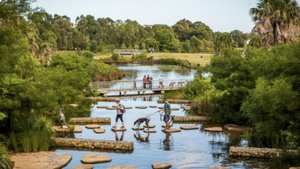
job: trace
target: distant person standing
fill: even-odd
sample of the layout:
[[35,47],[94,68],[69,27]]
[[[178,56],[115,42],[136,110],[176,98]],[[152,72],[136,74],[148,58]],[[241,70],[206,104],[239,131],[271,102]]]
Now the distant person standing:
[[144,74],[143,83],[143,88],[146,88],[147,80],[146,74],[145,76]]
[[160,75],[159,82],[159,86],[160,88],[164,88],[163,81],[163,77],[164,76]]
[[149,79],[149,83],[148,81],[149,84],[149,88],[152,89],[153,78],[151,76]]
[[150,82],[149,84],[150,80],[150,76],[148,74],[147,77],[147,84],[149,89],[150,87]]
[[164,98],[163,101],[164,101],[164,105],[163,109],[159,110],[159,112],[163,111],[164,115],[163,113],[163,120],[165,123],[166,128],[164,129],[169,129],[170,127],[170,123],[169,123],[171,116],[170,117],[171,113],[171,107],[167,100],[167,99]]
[[115,129],[117,129],[118,121],[119,118],[122,123],[122,127],[120,128],[125,129],[124,121],[123,118],[123,114],[124,114],[126,110],[125,111],[125,106],[120,103],[120,99],[116,98],[118,99],[115,100],[117,105],[116,104],[117,108],[117,112],[115,122],[115,126],[112,127]]
[[136,83],[137,81],[136,77],[135,76],[133,83],[133,89],[136,89],[137,87]]
[[60,109],[59,107],[58,111],[60,115],[60,127],[63,128],[63,125],[67,125],[65,122],[65,116],[61,107]]

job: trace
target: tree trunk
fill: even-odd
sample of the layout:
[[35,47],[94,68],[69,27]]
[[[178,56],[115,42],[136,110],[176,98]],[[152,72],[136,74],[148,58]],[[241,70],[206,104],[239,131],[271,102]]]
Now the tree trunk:
[[272,24],[273,32],[273,43],[274,45],[278,45],[278,32],[277,28],[278,28],[277,22],[275,22]]

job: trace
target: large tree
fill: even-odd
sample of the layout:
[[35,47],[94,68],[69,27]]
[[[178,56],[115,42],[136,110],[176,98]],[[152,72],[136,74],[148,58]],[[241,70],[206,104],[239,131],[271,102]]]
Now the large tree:
[[[276,45],[279,43],[279,35],[283,35],[296,25],[298,25],[300,20],[300,10],[298,4],[295,0],[259,0],[259,1],[256,8],[251,8],[250,11],[250,15],[251,13],[253,19],[256,23],[256,25],[263,25],[264,29],[263,33],[261,31],[258,33],[263,34],[272,33],[273,37],[273,44]],[[286,37],[283,38],[284,42],[288,41]]]

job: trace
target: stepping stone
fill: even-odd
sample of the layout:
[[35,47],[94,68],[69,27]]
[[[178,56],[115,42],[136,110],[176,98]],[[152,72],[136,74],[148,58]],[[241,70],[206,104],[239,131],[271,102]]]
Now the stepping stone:
[[175,111],[180,110],[180,108],[171,108],[171,110]]
[[129,106],[124,108],[128,109],[132,109],[134,107]]
[[[164,128],[167,126],[163,125],[160,127]],[[172,127],[174,125],[169,126]]]
[[111,130],[115,132],[127,131],[126,130],[128,129],[124,128],[112,128]]
[[148,133],[156,133],[156,130],[152,129],[148,130],[144,130],[143,132]]
[[108,167],[105,169],[139,169],[135,166],[110,166],[112,167]]
[[108,106],[98,106],[96,107],[101,109],[104,108],[108,108]]
[[118,108],[114,107],[107,107],[106,110],[116,110]]
[[146,109],[148,107],[146,106],[137,106],[134,108],[141,109]]
[[158,107],[158,109],[164,109],[164,107],[160,107],[162,106]]
[[228,124],[224,126],[227,130],[232,131],[244,132],[247,131],[251,130],[253,128],[242,126],[241,126],[233,124]]
[[104,129],[96,129],[92,130],[97,134],[100,134],[105,133],[106,130]]
[[88,164],[84,164],[82,165],[76,166],[71,169],[93,169],[93,165]]
[[157,106],[155,105],[151,105],[148,107],[153,108],[157,108]]
[[171,128],[169,129],[163,129],[162,131],[166,133],[172,133],[177,132],[181,132],[181,129],[175,128]]
[[143,127],[137,128],[133,127],[132,130],[136,131],[140,130],[144,130],[144,128]]
[[155,169],[168,169],[172,167],[171,163],[165,162],[155,162],[152,164],[152,168]]
[[64,126],[62,127],[64,128],[60,128],[60,126],[53,126],[52,128],[55,132],[66,133],[81,133],[82,131],[81,127],[77,125],[74,126],[70,125],[68,126],[70,127]]
[[182,109],[187,110],[191,110],[191,106],[186,106]]
[[104,154],[86,154],[88,155],[84,155],[81,159],[81,162],[87,164],[102,163],[110,162],[112,159],[108,156]]
[[180,129],[185,130],[195,130],[200,128],[194,125],[183,125],[185,126],[181,126]]
[[87,129],[93,129],[100,128],[100,125],[96,124],[89,124],[85,126]]
[[216,166],[213,166],[209,167],[209,169],[230,169],[230,167]]
[[146,126],[148,125],[143,125],[144,128],[155,128],[155,125],[148,124],[150,125]]
[[215,132],[222,132],[223,131],[222,127],[208,127],[203,129],[204,131]]

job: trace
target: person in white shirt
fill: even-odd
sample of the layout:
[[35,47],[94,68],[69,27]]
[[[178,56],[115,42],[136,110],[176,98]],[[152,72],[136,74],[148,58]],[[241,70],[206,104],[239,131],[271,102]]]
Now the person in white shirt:
[[159,82],[159,86],[160,88],[164,88],[163,81],[163,77],[164,76],[160,75]]

